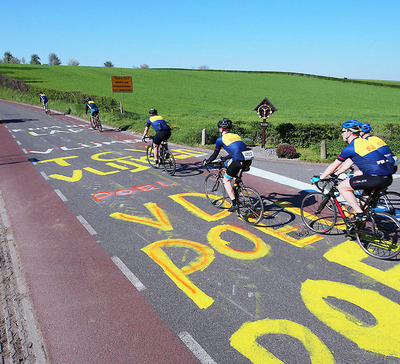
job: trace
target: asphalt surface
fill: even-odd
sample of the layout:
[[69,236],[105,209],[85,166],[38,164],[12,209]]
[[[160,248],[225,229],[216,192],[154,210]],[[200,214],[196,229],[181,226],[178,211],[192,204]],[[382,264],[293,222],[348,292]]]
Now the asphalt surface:
[[[24,310],[32,313],[25,331],[26,341],[32,341],[33,354],[51,363],[265,363],[278,359],[286,363],[328,362],[399,363],[398,343],[400,335],[398,322],[400,279],[397,261],[378,261],[366,256],[355,243],[347,240],[340,229],[328,237],[312,234],[304,228],[299,217],[300,201],[313,188],[309,183],[310,177],[321,172],[326,165],[263,158],[263,150],[258,151],[250,172],[244,177],[245,183],[256,188],[265,200],[266,214],[261,227],[248,226],[235,215],[209,205],[202,194],[205,174],[200,162],[210,151],[169,144],[178,162],[177,176],[171,177],[161,171],[149,168],[144,158],[146,145],[137,136],[108,128],[102,133],[91,131],[87,122],[56,113],[45,115],[37,108],[0,102],[0,185],[6,218],[22,278],[20,283],[29,299]],[[397,178],[392,188],[399,191]]]

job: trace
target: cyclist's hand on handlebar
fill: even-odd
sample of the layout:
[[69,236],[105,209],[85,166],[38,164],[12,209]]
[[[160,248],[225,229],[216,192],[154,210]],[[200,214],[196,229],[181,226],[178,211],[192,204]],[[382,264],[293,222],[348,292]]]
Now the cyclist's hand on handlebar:
[[146,136],[142,136],[142,142],[146,142]]
[[313,176],[311,179],[312,183],[316,183],[320,181],[320,177],[318,176]]
[[207,160],[208,159],[204,159],[202,163],[204,167],[206,167],[208,163]]

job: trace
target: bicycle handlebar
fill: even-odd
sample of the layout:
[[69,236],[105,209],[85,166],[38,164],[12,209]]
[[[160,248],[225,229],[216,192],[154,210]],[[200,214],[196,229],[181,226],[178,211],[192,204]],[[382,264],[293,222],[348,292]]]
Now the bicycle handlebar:
[[224,168],[224,162],[221,160],[215,160],[213,161],[208,163],[204,163],[204,166],[209,173],[210,171],[211,170],[207,167],[211,166],[215,167],[219,169]]
[[146,139],[151,140],[153,140],[154,136],[148,135],[150,136],[146,136],[142,138],[142,141],[146,143],[147,143]]

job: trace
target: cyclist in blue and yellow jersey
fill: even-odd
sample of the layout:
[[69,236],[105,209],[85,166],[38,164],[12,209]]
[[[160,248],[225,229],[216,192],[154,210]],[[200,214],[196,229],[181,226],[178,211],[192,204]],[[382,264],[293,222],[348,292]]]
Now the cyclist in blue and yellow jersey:
[[40,92],[39,95],[39,99],[42,103],[44,109],[45,109],[47,102],[48,104],[48,99],[46,95],[42,92]]
[[229,155],[223,159],[225,159],[226,172],[223,181],[225,188],[232,203],[232,207],[228,211],[232,212],[238,209],[238,207],[232,185],[232,181],[238,174],[241,170],[248,171],[254,157],[253,151],[244,144],[239,135],[230,132],[232,125],[232,121],[225,118],[218,122],[218,126],[221,136],[217,139],[215,149],[211,156],[203,161],[204,165],[211,162],[216,159],[222,147]]
[[310,180],[315,183],[338,171],[342,165],[347,159],[351,159],[363,174],[342,181],[338,186],[338,190],[342,196],[355,211],[355,220],[363,222],[366,218],[363,214],[361,209],[353,192],[356,190],[362,189],[369,193],[374,187],[384,187],[389,186],[392,182],[392,178],[393,168],[383,154],[379,152],[377,148],[367,140],[360,137],[361,127],[360,122],[353,120],[349,120],[342,124],[342,138],[348,144],[342,151],[336,160],[330,165],[325,170],[319,177],[315,176]]
[[153,139],[154,149],[154,157],[156,162],[156,166],[159,166],[159,147],[162,141],[166,141],[170,138],[171,134],[171,129],[162,116],[158,115],[158,113],[156,109],[153,108],[149,110],[149,115],[143,135],[143,141],[149,130],[150,126],[152,126],[156,132],[156,133]]
[[371,134],[372,126],[368,123],[362,123],[361,126],[361,131],[360,136],[363,138],[367,140],[372,144],[388,159],[390,163],[393,167],[393,173],[396,173],[398,164],[399,164],[399,161],[397,157],[392,151],[388,145],[380,138]]
[[[392,151],[388,145],[380,138],[376,136],[371,135],[372,126],[368,123],[363,123],[356,120],[350,120],[354,123],[358,123],[361,129],[360,136],[367,140],[377,148],[379,152],[385,156],[385,157],[393,167],[393,173],[396,173],[398,164],[399,162],[397,157]],[[342,165],[336,172],[336,174],[340,174],[345,171],[352,166],[353,162],[351,159],[347,159]],[[363,172],[359,171],[355,171],[355,175],[359,175]]]
[[94,102],[89,96],[86,100],[86,109],[85,114],[87,114],[89,109],[90,109],[91,113],[90,119],[92,123],[93,122],[93,118],[99,114],[99,110],[95,103]]

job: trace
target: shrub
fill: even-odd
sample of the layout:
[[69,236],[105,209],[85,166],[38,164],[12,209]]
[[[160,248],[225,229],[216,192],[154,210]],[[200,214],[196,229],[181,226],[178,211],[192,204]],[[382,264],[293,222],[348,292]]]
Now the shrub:
[[289,144],[282,144],[281,146],[280,144],[276,150],[276,153],[279,158],[286,158],[290,159],[297,158],[298,156],[298,152],[297,154],[296,148]]

